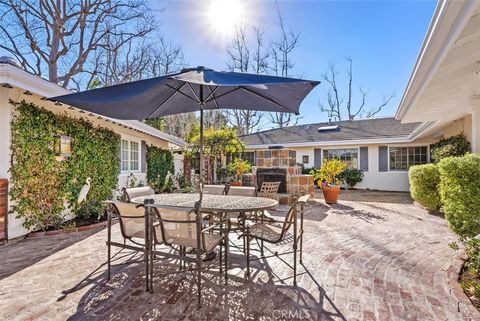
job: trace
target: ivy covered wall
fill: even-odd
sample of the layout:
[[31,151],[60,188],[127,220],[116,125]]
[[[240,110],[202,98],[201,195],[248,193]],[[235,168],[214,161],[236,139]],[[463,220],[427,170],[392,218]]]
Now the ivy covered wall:
[[147,152],[146,156],[147,164],[147,183],[154,189],[158,192],[160,192],[164,186],[166,176],[168,171],[174,174],[174,162],[172,153],[169,150],[156,147],[156,146],[151,145],[147,147]]
[[[102,208],[102,201],[110,197],[116,188],[119,171],[119,150],[120,136],[109,129],[96,127],[85,119],[76,119],[63,115],[57,115],[32,103],[10,101],[17,108],[11,124],[12,135],[11,152],[12,150],[10,198],[14,201],[11,210],[19,217],[23,217],[25,221],[24,226],[35,230],[42,230],[61,227],[64,222],[65,204],[77,215],[83,218],[97,214]],[[64,160],[58,160],[55,156],[53,148],[55,135],[63,135],[71,137],[72,152],[70,157]],[[78,206],[77,198],[82,187],[85,183],[87,177],[91,177],[92,181],[86,202]]]

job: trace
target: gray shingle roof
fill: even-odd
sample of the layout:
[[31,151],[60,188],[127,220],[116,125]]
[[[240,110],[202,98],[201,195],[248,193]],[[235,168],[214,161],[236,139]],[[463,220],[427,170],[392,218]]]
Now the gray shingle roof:
[[[247,145],[280,144],[290,143],[319,142],[365,139],[398,137],[410,135],[421,123],[412,123],[404,124],[392,117],[365,119],[360,120],[318,123],[294,126],[264,131],[253,134],[240,137],[241,140]],[[338,129],[323,131],[318,131],[319,127],[338,125]]]

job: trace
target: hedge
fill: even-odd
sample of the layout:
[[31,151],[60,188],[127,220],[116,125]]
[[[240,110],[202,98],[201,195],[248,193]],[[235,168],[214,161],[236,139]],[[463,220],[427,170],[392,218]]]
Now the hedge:
[[456,233],[462,237],[474,237],[480,233],[480,154],[468,154],[461,157],[449,157],[441,160],[438,165],[440,176],[439,190],[445,216],[449,223],[450,228]]
[[411,166],[408,173],[409,175],[410,190],[412,198],[420,204],[433,211],[438,210],[441,206],[441,201],[438,189],[438,185],[440,181],[440,174],[436,164],[425,164],[423,165],[419,165]]
[[[17,109],[11,124],[12,144],[11,142],[12,160],[10,171],[12,185],[9,192],[12,201],[12,211],[16,213],[17,218],[25,218],[24,227],[36,230],[41,230],[63,227],[65,203],[78,216],[85,218],[92,216],[96,217],[102,210],[102,201],[110,197],[117,186],[119,167],[119,152],[120,136],[108,129],[97,127],[86,120],[72,118],[65,115],[57,115],[32,103],[9,101]],[[71,137],[72,153],[70,157],[61,161],[56,159],[53,148],[56,135],[65,135]],[[87,177],[91,177],[91,187],[87,197],[87,201],[78,206],[77,197]]]

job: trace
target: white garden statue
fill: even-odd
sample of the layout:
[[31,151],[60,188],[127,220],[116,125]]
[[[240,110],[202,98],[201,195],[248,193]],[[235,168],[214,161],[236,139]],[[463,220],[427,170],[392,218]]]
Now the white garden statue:
[[77,201],[78,204],[80,204],[85,201],[86,201],[87,195],[90,189],[92,179],[89,177],[87,177],[86,182],[86,184],[81,188]]

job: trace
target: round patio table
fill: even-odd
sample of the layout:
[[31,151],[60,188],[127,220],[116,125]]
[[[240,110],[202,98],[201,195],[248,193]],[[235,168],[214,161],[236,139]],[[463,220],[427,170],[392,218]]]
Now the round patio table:
[[[200,210],[207,212],[219,212],[223,213],[232,212],[247,212],[260,211],[274,208],[278,205],[278,201],[271,199],[259,197],[234,196],[224,195],[218,195],[204,194]],[[199,194],[174,193],[170,194],[160,194],[138,197],[132,199],[131,202],[136,203],[143,204],[145,199],[153,199],[154,205],[161,206],[171,207],[194,208],[195,204],[200,198]]]

